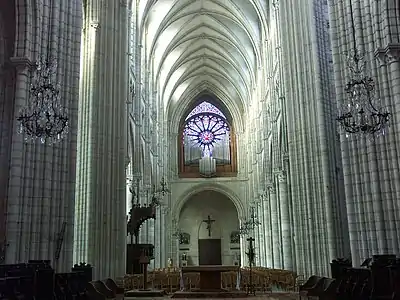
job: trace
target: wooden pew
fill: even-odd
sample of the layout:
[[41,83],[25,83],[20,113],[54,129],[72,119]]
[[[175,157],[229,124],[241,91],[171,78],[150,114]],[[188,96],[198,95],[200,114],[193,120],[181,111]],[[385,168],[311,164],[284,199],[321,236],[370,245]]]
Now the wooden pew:
[[315,276],[311,276],[304,284],[299,287],[299,298],[302,299],[302,297],[308,297],[309,293],[312,293],[313,291],[318,289],[322,284],[324,277]]
[[0,299],[47,299],[51,300],[66,299],[74,299],[78,300],[86,298],[86,293],[87,275],[82,272],[78,272],[55,274],[50,265],[50,261],[46,260],[32,260],[27,263],[10,265],[0,265]]
[[87,282],[85,274],[78,272],[73,272],[71,273],[59,273],[55,274],[55,286],[54,291],[55,299],[86,299],[86,292]]
[[391,285],[391,280],[390,282],[391,275],[389,266],[396,260],[396,255],[373,255],[373,261],[370,268],[371,272],[371,282],[372,288],[371,295],[371,299],[392,299],[393,289]]
[[[318,283],[315,287],[307,291],[307,297],[317,297],[320,299],[335,299],[335,292],[332,292],[332,295],[329,295],[329,291],[330,292],[335,289],[336,285],[337,287],[336,279],[324,277]],[[331,296],[331,298],[328,297]]]
[[116,299],[116,295],[113,291],[106,287],[106,286],[102,281],[98,280],[99,281],[92,281],[88,283],[87,290],[87,294],[90,300],[106,300],[106,299],[110,300],[114,300]]
[[339,278],[344,274],[346,269],[352,267],[352,263],[349,259],[337,258],[339,259],[332,260],[331,264],[330,262],[331,268],[332,279],[333,278],[337,279]]
[[107,278],[107,279],[103,281],[106,287],[114,293],[116,297],[116,299],[124,299],[124,288],[118,287],[114,280],[110,279],[112,278]]
[[400,300],[400,259],[397,259],[388,267],[390,270],[391,284],[393,292],[392,295],[392,300]]

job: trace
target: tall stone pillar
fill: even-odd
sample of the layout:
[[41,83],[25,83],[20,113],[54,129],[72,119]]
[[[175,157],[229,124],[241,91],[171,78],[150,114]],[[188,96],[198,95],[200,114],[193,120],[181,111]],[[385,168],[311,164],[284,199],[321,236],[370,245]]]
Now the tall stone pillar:
[[93,273],[93,279],[116,278],[125,275],[126,245],[126,188],[125,159],[127,155],[126,128],[126,107],[128,84],[127,18],[128,14],[127,5],[125,1],[87,0],[83,29],[83,38],[79,118],[76,196],[75,209],[74,263],[85,262],[94,266]]
[[270,200],[268,195],[264,195],[263,204],[263,216],[264,228],[265,250],[266,254],[265,255],[265,259],[266,267],[271,268],[273,267],[273,260],[272,245],[271,241],[270,210]]
[[[140,243],[144,244],[149,242],[148,239],[149,238],[148,233],[148,221],[146,221],[141,225],[139,233],[139,243]],[[139,194],[140,194],[139,198],[140,204],[141,205],[143,206],[147,204],[147,197],[145,189],[146,189],[142,184],[142,188],[140,190]]]
[[247,251],[247,237],[244,235],[240,235],[240,248],[241,262],[241,266],[248,266],[248,261],[246,253]]
[[157,208],[156,215],[155,225],[154,234],[154,248],[155,258],[154,260],[155,268],[161,268],[161,260],[162,262],[161,253],[163,252],[161,248],[162,244],[161,237],[163,227],[161,221],[162,223],[162,212],[160,208]]
[[279,219],[278,200],[275,186],[275,182],[269,185],[270,200],[271,214],[272,242],[273,264],[273,268],[279,269],[282,268],[281,251],[281,244],[279,230]]
[[286,175],[284,171],[278,174],[279,190],[280,205],[281,219],[282,243],[283,257],[283,268],[287,270],[293,270],[292,246],[292,242],[290,222],[290,215],[288,197],[287,179]]
[[264,218],[263,213],[264,215],[263,202],[263,197],[261,194],[261,201],[258,205],[258,218],[261,224],[260,224],[258,228],[259,234],[259,252],[258,256],[260,257],[260,266],[266,266],[266,261],[265,263],[266,258],[265,241],[265,236],[264,231],[265,233],[264,227],[265,223],[264,222]]
[[160,250],[161,254],[160,259],[160,267],[164,267],[166,266],[167,258],[168,258],[167,253],[167,242],[166,244],[167,238],[168,230],[166,226],[166,211],[162,209],[161,214],[160,222],[162,230],[160,230]]
[[[254,243],[254,247],[256,255],[255,260],[254,262],[256,266],[260,266],[261,262],[261,255],[260,230],[260,226],[257,226],[255,223],[255,226],[253,230]],[[258,219],[259,216],[258,211],[258,206],[259,206],[257,202],[255,202],[254,205],[254,213]]]
[[174,233],[178,228],[179,224],[178,223],[178,216],[173,215],[173,214],[170,209],[167,209],[165,214],[166,220],[165,233],[165,237],[167,245],[168,252],[167,261],[169,257],[173,260],[174,266],[177,262],[176,263],[176,258],[177,256],[179,251],[178,246],[176,241],[176,237],[174,237]]

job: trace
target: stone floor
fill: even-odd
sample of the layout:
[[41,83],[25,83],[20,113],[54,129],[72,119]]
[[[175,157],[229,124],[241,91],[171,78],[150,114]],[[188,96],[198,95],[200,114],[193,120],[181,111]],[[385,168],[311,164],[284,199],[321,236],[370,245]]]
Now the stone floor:
[[[235,298],[235,300],[240,299],[252,299],[256,300],[258,299],[279,300],[295,300],[299,299],[298,293],[292,293],[276,292],[272,292],[274,293],[262,294],[254,296],[249,296],[245,298]],[[169,297],[155,298],[141,298],[129,297],[125,297],[125,300],[161,300],[170,299]],[[209,299],[213,299],[217,300],[222,298],[206,298]],[[180,298],[180,300],[185,300],[185,298]]]

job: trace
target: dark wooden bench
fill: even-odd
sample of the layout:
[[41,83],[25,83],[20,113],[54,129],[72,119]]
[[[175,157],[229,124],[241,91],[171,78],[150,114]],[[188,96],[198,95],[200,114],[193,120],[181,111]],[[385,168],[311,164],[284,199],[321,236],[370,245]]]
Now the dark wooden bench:
[[302,299],[302,297],[308,297],[310,293],[319,288],[320,284],[321,286],[324,278],[324,277],[315,276],[311,276],[304,284],[299,287],[299,298]]
[[112,278],[107,278],[107,279],[103,281],[106,287],[111,290],[115,295],[117,300],[118,299],[124,299],[124,292],[125,292],[124,288],[117,286],[117,285],[114,280],[110,279]]

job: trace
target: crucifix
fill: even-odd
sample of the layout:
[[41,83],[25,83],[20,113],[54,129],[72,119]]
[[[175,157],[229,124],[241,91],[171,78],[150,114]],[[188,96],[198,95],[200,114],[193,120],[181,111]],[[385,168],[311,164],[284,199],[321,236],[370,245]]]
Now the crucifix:
[[209,214],[206,220],[203,220],[203,223],[204,221],[207,225],[207,228],[206,228],[208,231],[208,236],[211,237],[211,225],[214,221],[215,223],[215,220],[212,220],[210,216]]

